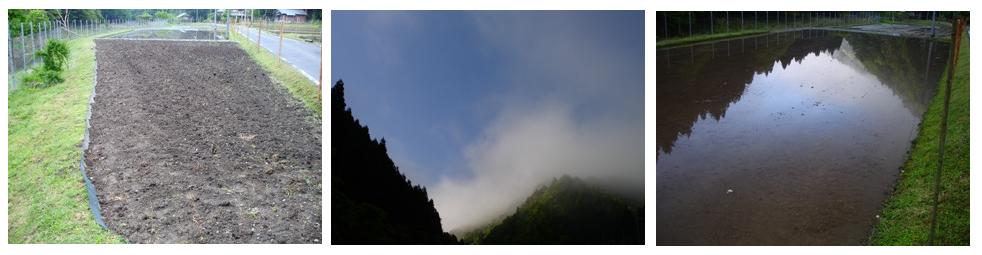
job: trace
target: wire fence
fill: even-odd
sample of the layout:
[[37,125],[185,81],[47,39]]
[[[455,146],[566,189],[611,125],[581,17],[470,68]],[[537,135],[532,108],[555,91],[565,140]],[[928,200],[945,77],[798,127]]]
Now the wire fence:
[[225,29],[224,23],[220,26],[214,24],[215,20],[207,20],[203,19],[197,20],[143,20],[135,19],[127,20],[108,19],[104,20],[55,20],[36,23],[28,22],[13,24],[8,28],[8,93],[17,90],[22,75],[42,61],[36,54],[51,40],[72,40],[97,35],[133,29],[156,28],[179,25],[208,26],[216,30]]
[[917,12],[835,11],[814,11],[810,12],[788,11],[748,11],[682,12],[657,12],[658,25],[656,37],[657,41],[707,35],[765,30],[786,30],[816,27],[830,27],[851,26],[881,23],[909,23],[929,25],[935,22],[950,22],[955,16],[954,12],[923,11]]

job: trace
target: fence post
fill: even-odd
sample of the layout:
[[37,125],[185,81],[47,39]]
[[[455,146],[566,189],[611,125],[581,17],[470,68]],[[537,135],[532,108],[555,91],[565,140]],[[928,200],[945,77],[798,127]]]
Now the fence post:
[[36,53],[37,47],[36,33],[34,31],[34,26],[33,22],[29,22],[31,34],[32,46],[32,50],[30,56],[31,54],[32,65],[36,64],[35,58],[32,56]]
[[16,80],[13,76],[14,72],[15,74],[15,69],[13,59],[13,42],[10,36],[10,33],[8,33],[8,57],[9,55],[8,62],[8,76],[10,80],[10,85],[8,93],[16,89]]
[[262,28],[264,20],[262,18],[259,23],[257,25],[257,34],[258,32],[257,41],[257,49],[260,49],[261,47],[261,38]]
[[668,39],[669,37],[669,31],[668,24],[667,13],[669,12],[663,12],[663,18],[665,25],[664,23],[665,33],[665,38]]
[[689,35],[691,38],[692,34],[692,11],[688,12],[688,17]]
[[278,53],[278,61],[281,62],[282,62],[282,53],[283,41],[284,23],[282,22],[281,21],[279,35],[280,37]]
[[713,17],[713,13],[714,12],[710,11],[710,28],[711,34],[714,34],[714,26]]
[[729,27],[730,20],[729,11],[726,11],[726,23],[725,21],[726,26],[726,30],[725,30],[727,33],[731,31],[729,30],[730,26]]
[[744,11],[742,11],[740,12],[741,16],[741,30],[744,30]]
[[23,22],[21,22],[20,25],[20,36],[21,40],[22,60],[22,67],[25,71],[27,68],[26,59],[26,44],[25,39]]
[[932,11],[932,30],[931,28],[932,33],[931,36],[932,38],[935,37],[936,33],[936,23],[935,25],[936,19],[936,11]]

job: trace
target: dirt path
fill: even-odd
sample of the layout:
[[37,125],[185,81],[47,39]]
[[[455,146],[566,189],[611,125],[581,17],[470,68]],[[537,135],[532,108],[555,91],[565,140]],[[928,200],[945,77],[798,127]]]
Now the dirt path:
[[96,40],[97,76],[96,94],[92,109],[91,144],[87,154],[89,173],[95,185],[107,226],[134,243],[321,243],[321,144],[320,121],[282,88],[269,80],[263,70],[232,42],[135,41],[129,40]]

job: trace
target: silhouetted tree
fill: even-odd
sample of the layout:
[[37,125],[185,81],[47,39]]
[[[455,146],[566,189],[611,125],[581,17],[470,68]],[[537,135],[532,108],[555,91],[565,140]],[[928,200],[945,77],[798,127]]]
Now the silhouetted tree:
[[443,232],[439,215],[423,187],[411,183],[398,169],[388,155],[384,139],[377,141],[371,138],[367,127],[360,124],[345,103],[343,81],[339,80],[331,89],[332,163],[332,244],[449,244],[457,242],[455,236]]

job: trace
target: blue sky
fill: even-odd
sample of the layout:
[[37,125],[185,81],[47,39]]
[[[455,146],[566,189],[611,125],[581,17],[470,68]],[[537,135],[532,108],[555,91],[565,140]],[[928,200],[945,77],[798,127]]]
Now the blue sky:
[[[390,156],[412,181],[428,186],[447,228],[463,226],[493,215],[464,216],[473,214],[463,203],[481,196],[496,211],[505,211],[537,186],[554,176],[564,174],[632,182],[643,190],[644,12],[637,11],[332,11],[332,81],[345,80],[346,99],[355,116],[368,126],[373,137],[386,139]],[[487,192],[502,193],[501,197],[487,198]]]

